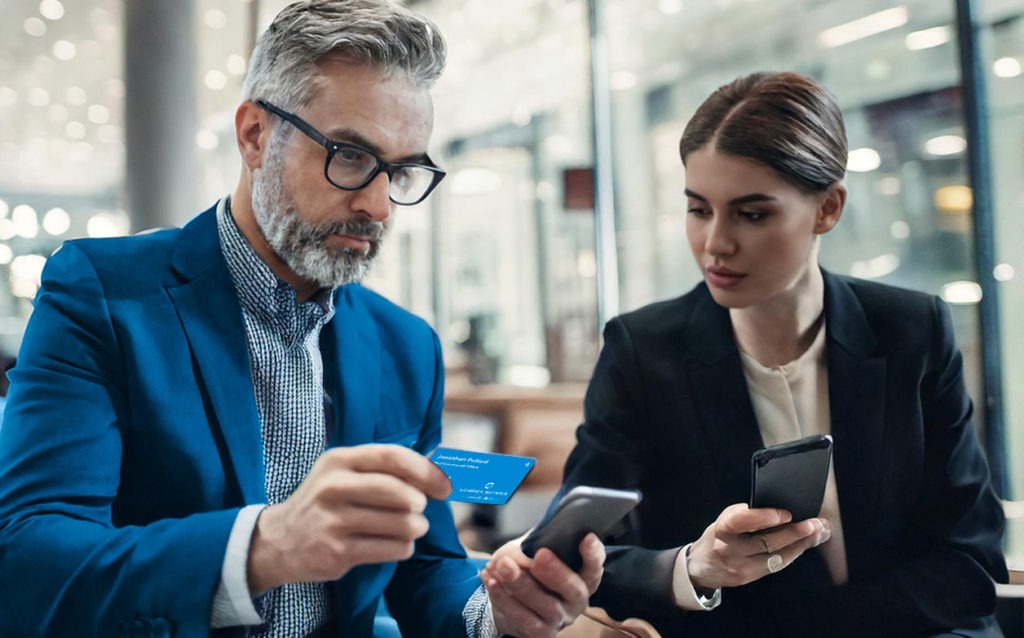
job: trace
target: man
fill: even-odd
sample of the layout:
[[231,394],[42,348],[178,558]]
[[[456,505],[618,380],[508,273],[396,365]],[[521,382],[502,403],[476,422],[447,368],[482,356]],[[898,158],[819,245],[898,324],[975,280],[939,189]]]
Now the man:
[[546,551],[530,565],[498,561],[485,589],[459,543],[444,499],[452,489],[445,475],[423,456],[439,443],[444,370],[437,336],[425,323],[358,285],[376,256],[396,206],[421,202],[444,176],[425,153],[433,122],[429,88],[444,66],[445,44],[433,23],[385,0],[331,0],[296,3],[284,9],[256,44],[235,122],[243,173],[233,194],[182,228],[124,239],[71,241],[50,259],[12,379],[9,412],[0,447],[0,636],[368,636],[382,594],[406,636],[552,635],[581,612],[601,577],[604,548],[592,535],[580,545],[587,562],[577,575]]

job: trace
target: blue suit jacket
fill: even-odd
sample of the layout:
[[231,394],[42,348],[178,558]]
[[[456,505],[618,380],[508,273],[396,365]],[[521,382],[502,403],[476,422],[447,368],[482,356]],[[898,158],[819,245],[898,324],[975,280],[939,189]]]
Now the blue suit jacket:
[[971,405],[963,385],[961,357],[955,346],[948,308],[933,296],[825,273],[826,352],[835,471],[850,577],[848,586],[833,587],[820,554],[810,550],[782,571],[745,586],[724,590],[722,606],[712,612],[679,612],[671,599],[672,568],[678,547],[697,539],[728,505],[749,501],[751,454],[763,445],[727,310],[715,303],[704,283],[678,299],[655,304],[612,320],[585,401],[585,420],[566,468],[564,490],[578,484],[641,488],[645,495],[626,533],[609,550],[605,576],[594,600],[616,617],[639,615],[653,620],[666,636],[746,637],[801,636],[918,636],[975,623],[995,609],[993,578],[1006,579],[1001,544],[1004,521],[971,420]]
[[[210,611],[230,530],[240,506],[265,502],[261,437],[240,306],[218,243],[214,210],[206,211],[182,228],[129,238],[69,241],[48,261],[11,384],[7,413],[0,438],[0,636],[208,636]],[[326,386],[334,400],[333,440],[347,446],[371,442],[400,444],[425,454],[439,443],[443,399],[443,365],[438,339],[426,323],[356,284],[335,291],[336,315],[321,334]],[[431,500],[427,512],[431,527],[407,562],[356,567],[332,587],[334,613],[345,636],[369,636],[379,597],[387,589],[388,605],[408,636],[464,636],[463,606],[479,582],[458,541],[447,504]]]

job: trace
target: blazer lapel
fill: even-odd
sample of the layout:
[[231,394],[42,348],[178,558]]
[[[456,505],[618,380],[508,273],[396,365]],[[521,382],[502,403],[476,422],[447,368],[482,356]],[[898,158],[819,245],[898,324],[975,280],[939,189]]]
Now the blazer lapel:
[[752,453],[763,446],[762,440],[745,380],[727,309],[715,303],[705,288],[704,295],[696,302],[685,328],[684,337],[693,356],[688,362],[686,373],[690,382],[697,422],[719,469],[718,482],[729,502],[747,502],[750,492],[750,461]]
[[265,502],[262,441],[259,414],[255,401],[244,324],[236,292],[219,247],[215,211],[211,209],[198,217],[182,229],[172,264],[182,278],[182,284],[169,286],[167,290],[187,335],[198,371],[198,379],[204,386],[228,451],[245,504]]
[[[823,271],[825,278],[825,302],[831,429],[835,444],[833,454],[834,465],[845,535],[850,538],[862,533],[875,517],[881,489],[881,461],[884,442],[886,365],[884,359],[874,353],[877,342],[861,306],[849,285],[843,279]],[[850,560],[851,571],[855,571],[858,561]]]
[[361,287],[354,284],[340,287],[335,294],[335,315],[324,331],[322,342],[325,376],[325,387],[329,388],[334,409],[334,435],[331,440],[342,446],[349,446],[372,442],[379,417],[381,390],[381,338],[374,322],[361,298]]

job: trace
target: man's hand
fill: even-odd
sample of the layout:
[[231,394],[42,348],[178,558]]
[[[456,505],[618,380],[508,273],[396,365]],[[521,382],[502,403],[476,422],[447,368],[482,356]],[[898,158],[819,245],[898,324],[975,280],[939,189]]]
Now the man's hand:
[[710,590],[747,584],[786,567],[806,550],[826,542],[831,536],[831,523],[825,518],[813,518],[791,524],[790,512],[772,508],[749,509],[746,504],[735,504],[726,508],[715,522],[708,526],[700,538],[692,545],[688,562],[688,571],[695,588]]
[[578,574],[574,572],[557,558],[551,550],[542,547],[531,560],[520,549],[521,538],[511,541],[496,551],[480,575],[490,597],[495,623],[499,633],[524,638],[550,638],[565,626],[573,622],[587,607],[590,596],[595,592],[602,578],[605,555],[604,546],[594,534],[589,534],[579,543],[583,564]]
[[268,507],[260,514],[251,542],[247,566],[250,591],[256,595],[287,582],[327,581],[339,578],[355,565],[405,560],[413,554],[415,540],[428,532],[429,525],[424,513],[428,498],[445,499],[453,489],[447,477],[433,462],[413,451],[396,445],[364,445],[350,448],[332,448],[321,455],[304,481],[285,502]]

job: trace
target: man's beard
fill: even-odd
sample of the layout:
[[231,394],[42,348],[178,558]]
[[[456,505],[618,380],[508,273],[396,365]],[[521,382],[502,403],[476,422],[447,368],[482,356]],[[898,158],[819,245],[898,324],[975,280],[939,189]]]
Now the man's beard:
[[[310,223],[302,220],[294,200],[283,184],[284,144],[272,144],[264,158],[264,165],[253,173],[252,206],[256,220],[268,243],[279,258],[283,261],[299,276],[324,288],[334,288],[345,284],[360,282],[368,273],[377,256],[387,228],[383,223],[360,219],[336,223]],[[364,252],[345,247],[330,247],[326,241],[335,234],[355,235],[370,240],[370,249]]]

